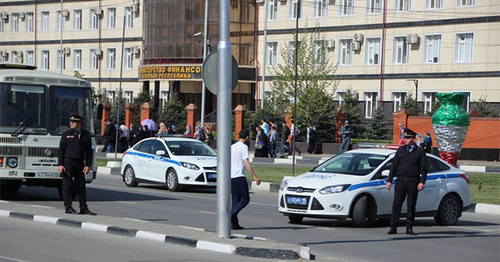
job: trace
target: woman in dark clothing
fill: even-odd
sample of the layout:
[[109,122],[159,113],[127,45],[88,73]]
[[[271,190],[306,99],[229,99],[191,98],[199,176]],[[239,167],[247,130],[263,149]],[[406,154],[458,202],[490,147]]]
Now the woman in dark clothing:
[[254,156],[257,157],[267,157],[268,155],[268,141],[267,137],[263,131],[260,127],[256,127],[257,135],[255,147],[255,151]]

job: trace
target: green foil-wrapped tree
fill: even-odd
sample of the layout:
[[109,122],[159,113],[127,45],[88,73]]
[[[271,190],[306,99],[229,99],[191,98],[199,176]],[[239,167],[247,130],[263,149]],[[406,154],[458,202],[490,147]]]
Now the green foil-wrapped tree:
[[470,120],[469,116],[462,105],[467,97],[465,93],[438,93],[437,96],[441,105],[439,109],[433,114],[432,119],[433,129],[441,158],[457,168],[457,161],[459,156],[470,124]]

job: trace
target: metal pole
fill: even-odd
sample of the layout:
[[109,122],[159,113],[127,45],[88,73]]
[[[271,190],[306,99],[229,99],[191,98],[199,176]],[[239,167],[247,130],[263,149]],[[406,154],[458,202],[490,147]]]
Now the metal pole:
[[414,113],[418,114],[418,80],[413,80],[415,85],[416,90],[415,99],[415,108],[416,112]]
[[63,4],[63,0],[61,0],[60,3],[60,14],[59,21],[60,29],[60,48],[59,57],[56,59],[59,59],[60,63],[60,72],[62,75],[63,65],[63,55],[64,57],[63,50],[63,46],[62,48],[63,42]]
[[219,238],[230,238],[230,193],[231,153],[231,68],[232,62],[230,38],[229,37],[230,32],[229,28],[230,24],[230,11],[229,0],[221,0],[219,3],[220,22],[219,26],[220,38],[218,45],[218,51],[220,55],[219,60],[219,90],[217,98],[217,147],[218,151],[217,166],[218,170],[217,189],[217,225],[216,230]]
[[294,127],[291,131],[293,135],[292,138],[292,175],[295,176],[295,153],[296,139],[296,135],[295,131],[297,123],[297,119],[296,115],[297,111],[297,96],[298,74],[298,47],[299,49],[298,40],[298,28],[299,18],[300,12],[301,0],[298,0],[297,3],[296,25],[295,30],[295,60],[295,74],[294,97],[294,106],[293,115]]
[[262,69],[262,73],[261,92],[261,104],[260,102],[261,107],[259,108],[263,109],[264,107],[265,93],[265,83],[267,59],[267,26],[268,14],[269,0],[265,0],[265,11],[264,32],[264,42],[263,40],[264,59]]
[[126,13],[124,13],[123,23],[122,36],[121,55],[120,72],[120,76],[119,89],[118,96],[117,119],[117,123],[118,129],[117,127],[115,138],[116,136],[115,147],[115,153],[114,160],[117,161],[117,152],[119,137],[119,132],[118,128],[120,127],[119,123],[120,119],[120,105],[122,97],[122,76],[123,70],[124,50],[124,45],[125,31]]
[[[205,15],[204,28],[204,32],[203,37],[204,35],[203,52],[203,62],[205,61],[207,54],[207,50],[208,30],[208,16],[209,4],[208,0],[205,0]],[[202,85],[201,112],[201,124],[202,128],[204,128],[205,108],[206,90],[204,81],[202,81]]]

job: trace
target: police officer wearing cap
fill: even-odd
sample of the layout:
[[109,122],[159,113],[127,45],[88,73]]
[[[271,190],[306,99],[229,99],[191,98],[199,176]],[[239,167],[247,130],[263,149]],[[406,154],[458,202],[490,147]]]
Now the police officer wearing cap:
[[418,193],[423,190],[426,181],[427,173],[426,152],[422,149],[417,147],[414,140],[416,133],[407,128],[404,131],[404,145],[399,148],[395,154],[386,187],[389,191],[392,187],[392,182],[395,175],[397,177],[391,216],[390,221],[390,229],[388,234],[397,234],[397,225],[401,212],[402,205],[406,197],[407,203],[406,234],[412,235],[416,235],[413,230],[412,224],[415,218],[415,211]]
[[96,213],[90,211],[87,206],[86,198],[85,175],[89,173],[92,160],[91,135],[88,131],[82,128],[83,117],[74,114],[69,118],[69,122],[70,129],[64,131],[61,137],[58,154],[58,170],[62,177],[62,190],[63,200],[65,208],[65,212],[69,214],[76,214],[77,212],[72,206],[71,187],[73,178],[76,184],[76,189],[79,197],[80,209],[79,215],[80,214],[96,215]]

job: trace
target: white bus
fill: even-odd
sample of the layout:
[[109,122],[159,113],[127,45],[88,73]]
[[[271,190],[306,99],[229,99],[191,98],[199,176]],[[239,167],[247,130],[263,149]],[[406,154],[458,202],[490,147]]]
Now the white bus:
[[[61,195],[61,177],[57,170],[57,153],[62,132],[69,128],[69,116],[74,113],[82,116],[86,119],[83,127],[92,134],[92,147],[94,153],[96,145],[93,125],[91,84],[87,80],[48,72],[36,71],[36,67],[12,64],[0,64],[0,183],[2,193],[9,192],[16,192],[22,185],[31,186],[57,187]],[[95,153],[91,170],[86,176],[86,182],[90,183],[96,176]]]

